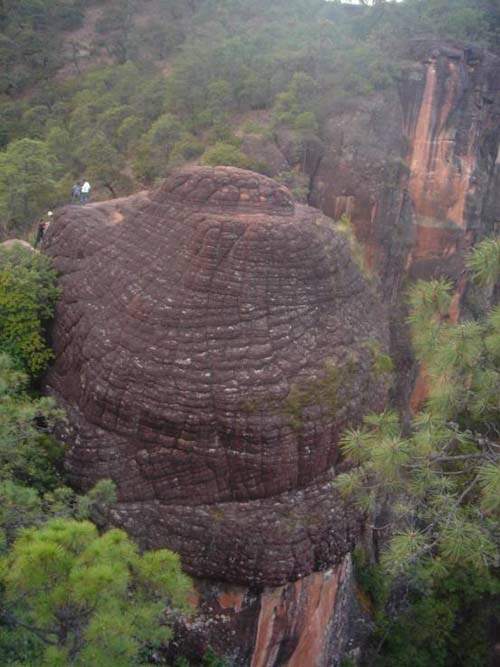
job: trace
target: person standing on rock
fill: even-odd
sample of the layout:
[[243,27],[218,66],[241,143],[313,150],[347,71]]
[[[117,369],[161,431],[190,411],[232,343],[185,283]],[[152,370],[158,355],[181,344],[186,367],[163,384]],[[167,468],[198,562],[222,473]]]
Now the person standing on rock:
[[76,182],[72,187],[71,191],[71,195],[72,203],[76,203],[80,201],[81,195],[81,186],[80,182]]
[[52,211],[48,211],[47,215],[47,219],[42,219],[39,223],[37,231],[37,234],[34,246],[36,248],[43,239],[44,235],[50,224],[53,213]]
[[91,190],[91,186],[87,179],[86,179],[81,187],[80,202],[83,204],[87,203],[89,199]]

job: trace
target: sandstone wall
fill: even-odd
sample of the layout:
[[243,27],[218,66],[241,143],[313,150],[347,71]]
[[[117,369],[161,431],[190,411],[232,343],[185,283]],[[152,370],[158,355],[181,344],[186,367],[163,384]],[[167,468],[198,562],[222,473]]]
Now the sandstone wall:
[[187,658],[196,660],[210,646],[234,667],[272,667],[276,665],[294,667],[337,667],[347,655],[357,656],[360,641],[367,636],[372,626],[369,613],[360,601],[353,576],[353,568],[350,556],[346,556],[337,566],[284,585],[257,591],[246,588],[198,581],[198,606],[200,613],[193,619],[179,624],[176,640],[170,648],[170,656],[183,651]]
[[409,279],[446,277],[454,283],[456,290],[451,317],[456,319],[461,311],[471,308],[467,284],[463,277],[465,255],[477,239],[500,230],[500,216],[498,155],[500,134],[500,65],[498,57],[478,48],[416,39],[406,52],[396,55],[403,66],[398,88],[364,98],[332,103],[331,117],[327,125],[326,152],[313,176],[310,202],[335,219],[345,212],[351,217],[358,237],[364,246],[367,260],[381,278],[382,289],[391,311],[391,348],[399,373],[395,396],[402,406],[408,404],[416,376],[404,323],[406,315],[404,296]]

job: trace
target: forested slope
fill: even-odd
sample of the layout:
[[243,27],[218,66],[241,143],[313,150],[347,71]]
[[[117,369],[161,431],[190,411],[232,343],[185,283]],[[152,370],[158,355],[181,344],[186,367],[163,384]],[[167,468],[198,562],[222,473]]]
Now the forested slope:
[[243,166],[274,175],[292,187],[300,198],[307,196],[308,181],[286,163],[278,163],[272,147],[279,132],[287,131],[299,170],[310,149],[323,141],[323,127],[331,99],[361,95],[395,86],[402,63],[401,43],[419,34],[436,34],[495,47],[500,13],[496,0],[409,0],[403,4],[381,3],[371,9],[312,0],[285,2],[198,0],[115,0],[89,3],[78,0],[7,0],[1,4],[0,79],[0,227],[3,237],[26,233],[43,210],[66,202],[73,181],[84,176],[91,180],[98,198],[130,193],[166,175],[172,168],[188,161]]

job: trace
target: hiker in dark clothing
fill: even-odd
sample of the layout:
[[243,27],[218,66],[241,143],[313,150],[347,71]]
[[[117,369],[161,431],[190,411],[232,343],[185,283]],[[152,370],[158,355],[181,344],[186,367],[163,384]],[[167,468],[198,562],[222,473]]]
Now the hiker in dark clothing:
[[45,229],[45,220],[41,220],[38,225],[37,232],[37,234],[34,246],[36,248],[39,244],[42,241]]
[[39,222],[38,228],[37,230],[37,234],[34,246],[36,248],[43,239],[44,235],[50,224],[53,214],[51,210],[47,214],[47,220],[43,219]]
[[78,203],[80,200],[81,191],[81,187],[80,183],[76,182],[73,186],[71,190],[71,198],[73,203]]

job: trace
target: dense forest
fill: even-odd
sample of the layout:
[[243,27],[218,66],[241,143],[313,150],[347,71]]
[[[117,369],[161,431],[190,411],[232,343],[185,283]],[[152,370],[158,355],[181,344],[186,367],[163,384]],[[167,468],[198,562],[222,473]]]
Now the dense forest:
[[[268,166],[263,158],[245,153],[245,136],[263,135],[271,141],[280,128],[291,129],[298,165],[311,144],[322,140],[322,127],[332,99],[364,95],[396,85],[405,41],[420,34],[442,35],[448,39],[464,39],[495,48],[498,43],[500,9],[497,0],[410,0],[399,4],[379,2],[372,9],[313,0],[267,2],[147,0],[114,0],[104,3],[69,0],[6,2],[2,2],[0,18],[0,208],[2,236],[25,234],[39,215],[49,208],[67,202],[74,179],[86,177],[93,183],[95,196],[105,198],[129,193],[166,175],[173,168],[188,161],[248,167],[267,174]],[[295,173],[282,173],[279,177],[294,189],[298,197],[307,195],[306,183]]]
[[[154,185],[182,164],[234,165],[269,175],[271,167],[252,145],[255,138],[272,144],[280,131],[292,139],[295,165],[274,176],[307,202],[308,180],[300,169],[311,147],[321,145],[332,99],[361,97],[397,86],[407,42],[421,35],[469,42],[498,52],[500,41],[500,2],[496,0],[409,0],[351,6],[320,0],[3,0],[0,4],[0,237],[33,240],[36,222],[48,210],[69,202],[73,183],[88,178],[94,199],[115,198]],[[499,595],[497,538],[500,491],[499,439],[500,311],[497,304],[472,321],[452,323],[447,319],[452,287],[446,281],[417,282],[408,290],[409,325],[416,357],[426,367],[432,389],[425,410],[411,422],[392,411],[366,417],[364,427],[344,433],[341,449],[357,467],[337,477],[337,489],[365,512],[373,526],[384,524],[384,544],[377,560],[360,547],[355,554],[358,582],[374,620],[365,664],[400,667],[478,667],[488,664],[495,607]],[[193,613],[189,603],[191,582],[181,569],[179,556],[165,549],[141,552],[125,532],[111,527],[109,512],[116,500],[115,484],[105,479],[83,496],[68,486],[63,467],[64,450],[55,435],[64,415],[50,398],[40,396],[40,379],[53,358],[46,332],[59,294],[56,275],[45,255],[18,247],[0,249],[0,665],[169,665],[161,650],[172,636],[173,618]],[[467,276],[492,301],[500,276],[500,242],[487,238],[468,257]],[[203,664],[214,667],[226,664],[209,650]],[[383,357],[380,373],[391,372],[391,360]],[[189,665],[180,652],[177,666]]]

